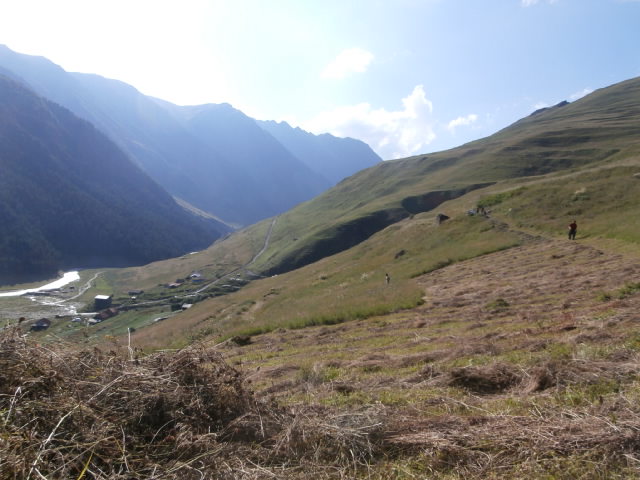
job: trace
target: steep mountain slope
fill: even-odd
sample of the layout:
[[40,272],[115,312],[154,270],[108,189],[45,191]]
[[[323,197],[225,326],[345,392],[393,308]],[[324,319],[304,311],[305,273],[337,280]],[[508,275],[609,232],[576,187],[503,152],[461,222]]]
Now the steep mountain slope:
[[60,106],[37,96],[23,85],[0,75],[0,215],[0,282],[16,282],[30,278],[55,274],[59,268],[141,264],[205,247],[227,230],[222,224],[194,216],[177,205],[170,196],[137,167],[108,139],[91,125]]
[[[228,105],[207,105],[196,107],[181,107],[144,95],[125,83],[92,75],[67,72],[44,58],[18,54],[0,45],[0,66],[26,81],[37,93],[64,106],[105,133],[153,178],[172,194],[207,212],[234,224],[248,224],[282,212],[322,192],[331,185],[330,175],[310,168],[269,134],[257,127],[253,120]],[[342,157],[352,161],[351,146],[345,142]],[[360,167],[355,158],[351,172]]]
[[277,273],[293,269],[350,247],[390,224],[414,214],[436,208],[440,203],[494,183],[516,178],[526,178],[622,160],[640,151],[638,128],[640,121],[640,79],[636,78],[597,91],[571,104],[549,109],[523,119],[491,136],[447,151],[381,163],[344,180],[331,190],[281,216],[273,233],[271,245],[256,268],[271,273]]
[[303,163],[271,135],[257,126],[254,120],[227,104],[210,105],[190,106],[174,109],[174,114],[179,116],[190,133],[204,145],[216,152],[224,152],[224,158],[232,159],[233,170],[229,169],[216,176],[219,183],[229,189],[228,198],[231,202],[229,209],[233,211],[233,203],[241,201],[247,203],[246,211],[257,210],[252,214],[245,214],[245,223],[253,223],[270,215],[266,212],[280,213],[305,200],[327,189],[331,184]]
[[329,134],[314,135],[299,128],[293,128],[285,122],[265,121],[258,121],[258,125],[270,133],[283,145],[310,168],[330,181],[333,186],[343,179],[352,175],[358,171],[372,166],[381,161],[380,157],[365,143],[351,138],[339,138]]

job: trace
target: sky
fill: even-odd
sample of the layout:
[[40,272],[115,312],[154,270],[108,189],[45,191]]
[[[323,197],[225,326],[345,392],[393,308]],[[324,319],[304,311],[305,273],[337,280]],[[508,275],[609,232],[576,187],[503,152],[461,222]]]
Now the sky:
[[256,119],[284,121],[317,134],[326,132],[365,140],[384,160],[448,149],[493,133],[538,109],[565,100],[574,101],[595,90],[640,75],[640,0],[182,0],[0,0],[0,43],[18,52],[46,57],[68,71],[93,73],[127,82],[145,94],[183,105],[227,102]]

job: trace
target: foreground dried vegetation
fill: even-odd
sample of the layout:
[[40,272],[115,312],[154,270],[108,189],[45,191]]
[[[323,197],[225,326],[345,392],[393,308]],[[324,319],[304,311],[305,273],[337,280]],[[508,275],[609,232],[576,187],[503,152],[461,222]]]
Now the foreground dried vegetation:
[[306,472],[313,470],[322,477],[331,477],[335,471],[353,473],[371,460],[375,453],[371,438],[380,425],[373,412],[354,412],[348,416],[328,415],[302,409],[280,409],[266,402],[257,401],[243,386],[239,372],[225,364],[217,353],[201,348],[189,348],[176,353],[159,353],[138,359],[96,349],[80,351],[67,347],[40,346],[13,333],[4,332],[0,345],[0,479],[128,479],[273,478],[282,476],[304,478]]
[[278,329],[262,335],[146,355],[116,345],[89,349],[60,343],[44,345],[11,329],[0,336],[0,479],[300,479],[304,478],[421,479],[587,479],[640,478],[640,287],[634,282],[640,275],[640,263],[586,246],[531,237],[522,246],[437,269],[416,279],[425,293],[425,303],[418,308],[367,319],[303,329]]
[[[227,365],[215,351],[201,347],[155,354],[137,359],[112,352],[40,346],[16,335],[5,334],[0,342],[0,479],[165,479],[366,478],[629,478],[637,476],[640,453],[640,390],[636,382],[637,360],[634,352],[602,362],[550,361],[524,369],[503,363],[453,369],[437,374],[427,366],[409,381],[436,394],[413,405],[387,405],[382,402],[338,407],[311,402],[283,408],[246,390],[240,373]],[[338,382],[325,386],[346,398],[355,391]],[[454,390],[466,391],[464,396],[457,395]]]

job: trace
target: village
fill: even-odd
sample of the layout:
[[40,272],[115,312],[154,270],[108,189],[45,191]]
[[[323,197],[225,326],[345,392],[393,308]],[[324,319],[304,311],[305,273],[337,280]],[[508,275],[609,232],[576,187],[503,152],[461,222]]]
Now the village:
[[[105,329],[101,324],[107,321],[113,322],[112,329],[131,331],[163,321],[191,308],[194,304],[214,296],[223,295],[237,290],[248,283],[239,273],[228,274],[215,279],[207,278],[200,272],[195,271],[172,282],[161,284],[151,290],[134,289],[121,293],[100,293],[87,298],[84,304],[78,308],[70,308],[64,313],[55,313],[53,309],[76,297],[71,295],[77,293],[76,286],[25,293],[22,297],[28,297],[44,306],[50,305],[52,314],[32,320],[20,315],[18,324],[25,327],[25,333],[40,332],[55,330],[56,335],[71,333],[81,327],[103,327],[98,329],[103,333]],[[117,316],[117,322],[112,321]],[[222,280],[227,283],[219,284]]]

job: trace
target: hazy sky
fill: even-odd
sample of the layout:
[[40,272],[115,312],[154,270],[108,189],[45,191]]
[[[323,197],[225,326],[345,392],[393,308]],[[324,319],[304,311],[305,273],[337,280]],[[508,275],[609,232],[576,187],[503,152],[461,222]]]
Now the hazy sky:
[[183,1],[147,0],[0,0],[0,42],[18,52],[44,56],[69,71],[95,73],[132,84],[143,93],[180,104],[229,103],[254,118],[283,120],[316,133],[326,132],[363,139],[385,159],[445,149],[488,135],[543,106],[576,99],[592,90],[640,75],[640,0],[187,0]]

